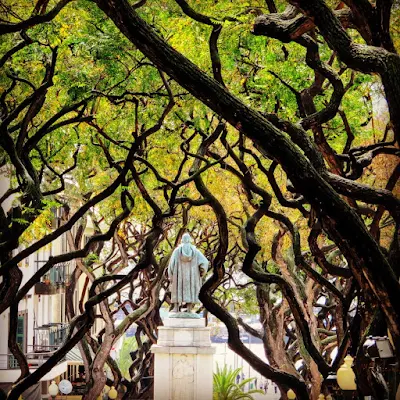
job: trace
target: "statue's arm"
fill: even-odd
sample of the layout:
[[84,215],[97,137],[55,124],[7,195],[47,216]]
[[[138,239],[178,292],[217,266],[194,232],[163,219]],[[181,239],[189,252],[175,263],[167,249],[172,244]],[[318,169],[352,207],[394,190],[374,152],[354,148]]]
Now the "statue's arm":
[[199,260],[199,264],[200,276],[203,276],[207,271],[209,267],[209,262],[205,256],[198,250]]

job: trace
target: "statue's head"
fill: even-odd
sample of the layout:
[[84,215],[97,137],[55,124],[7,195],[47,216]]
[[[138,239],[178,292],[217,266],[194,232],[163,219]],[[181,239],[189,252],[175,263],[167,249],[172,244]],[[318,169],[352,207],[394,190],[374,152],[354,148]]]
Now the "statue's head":
[[192,239],[189,233],[184,233],[182,237],[182,238],[181,242],[184,244],[193,242],[192,241]]

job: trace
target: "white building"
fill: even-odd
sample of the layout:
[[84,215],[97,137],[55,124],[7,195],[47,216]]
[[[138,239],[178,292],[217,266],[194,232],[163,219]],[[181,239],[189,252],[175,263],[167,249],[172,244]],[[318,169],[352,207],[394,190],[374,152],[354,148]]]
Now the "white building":
[[[33,371],[50,357],[52,353],[61,346],[68,329],[68,324],[66,316],[66,298],[65,292],[69,282],[70,275],[73,271],[76,264],[72,261],[67,263],[58,264],[54,266],[29,291],[25,297],[19,302],[18,313],[17,341],[26,356],[31,371]],[[41,380],[39,384],[25,392],[23,398],[31,400],[37,400],[48,398],[48,387],[52,380],[58,381],[62,379],[77,380],[83,366],[78,349],[73,349],[64,360],[60,362],[48,373]],[[9,309],[0,315],[0,386],[7,394],[13,383],[20,377],[20,369],[16,360],[8,349]],[[69,251],[65,233],[53,242],[27,258],[20,263],[20,267],[23,273],[22,287],[33,275],[51,256],[62,254]],[[84,276],[77,282],[73,300],[76,311],[79,301],[79,294],[84,284]],[[8,189],[8,178],[0,174],[0,197]],[[12,198],[1,205],[6,213],[12,205]],[[55,216],[55,229],[59,220]]]

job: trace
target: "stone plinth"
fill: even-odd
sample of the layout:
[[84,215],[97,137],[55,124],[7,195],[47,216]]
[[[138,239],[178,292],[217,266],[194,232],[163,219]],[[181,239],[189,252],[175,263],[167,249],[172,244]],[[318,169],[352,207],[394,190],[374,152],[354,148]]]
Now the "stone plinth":
[[155,355],[154,390],[154,400],[212,400],[213,388],[213,355],[216,349],[211,346],[210,335],[210,328],[205,328],[205,319],[169,318],[164,321],[164,326],[158,328],[159,335],[157,345],[152,345],[152,351]]

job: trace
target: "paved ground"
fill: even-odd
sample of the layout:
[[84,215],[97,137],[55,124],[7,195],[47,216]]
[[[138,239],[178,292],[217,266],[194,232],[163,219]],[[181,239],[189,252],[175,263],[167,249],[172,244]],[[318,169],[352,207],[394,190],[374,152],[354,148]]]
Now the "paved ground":
[[280,398],[279,391],[277,395],[274,391],[268,391],[267,394],[254,394],[253,396],[255,400],[277,400]]
[[268,394],[268,393],[264,395],[258,394],[254,394],[253,396],[255,400],[277,400],[281,397],[279,395],[272,393]]

